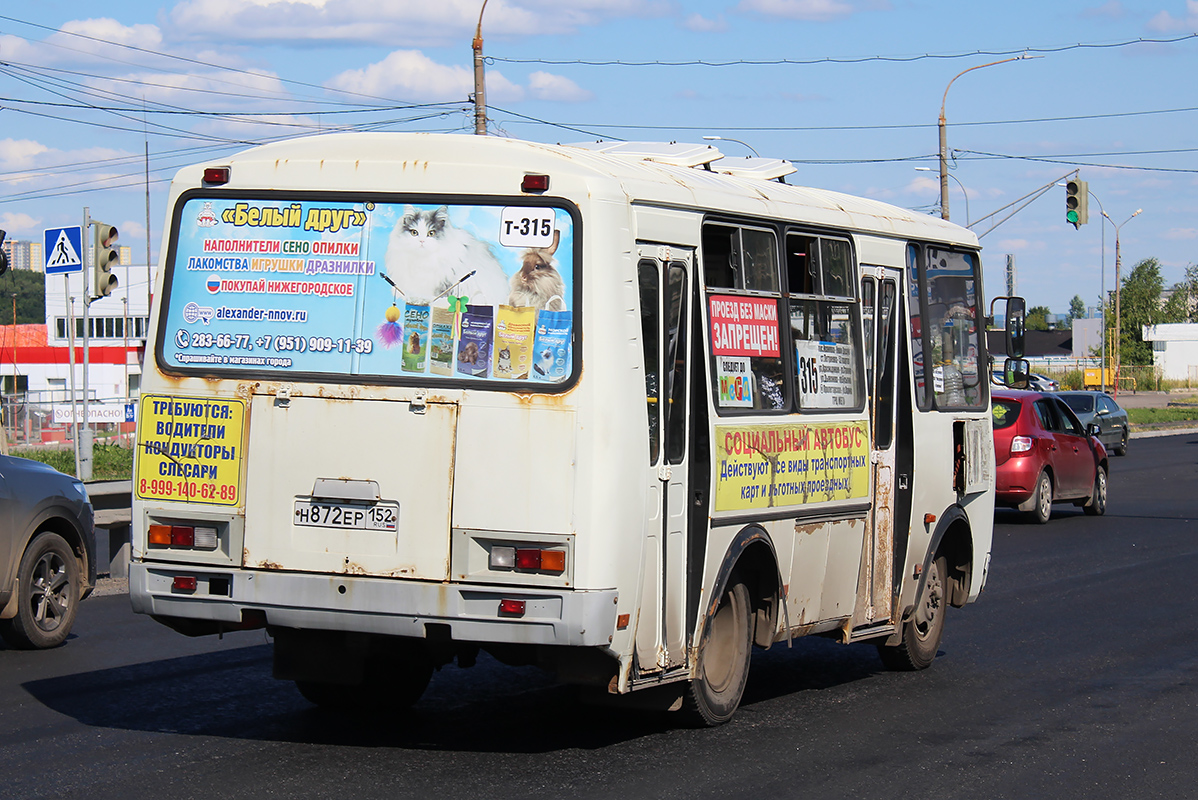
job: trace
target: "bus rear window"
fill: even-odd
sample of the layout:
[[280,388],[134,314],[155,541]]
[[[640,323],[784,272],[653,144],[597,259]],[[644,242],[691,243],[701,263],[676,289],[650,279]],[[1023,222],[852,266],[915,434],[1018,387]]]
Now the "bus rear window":
[[160,365],[168,371],[214,373],[265,372],[305,375],[318,379],[347,377],[469,383],[487,381],[563,384],[574,374],[575,310],[575,229],[570,210],[545,205],[449,205],[278,198],[188,196],[176,207],[159,352]]

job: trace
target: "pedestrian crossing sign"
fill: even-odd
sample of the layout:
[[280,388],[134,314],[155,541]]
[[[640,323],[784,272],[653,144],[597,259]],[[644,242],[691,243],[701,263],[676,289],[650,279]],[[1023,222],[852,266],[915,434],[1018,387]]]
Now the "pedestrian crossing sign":
[[63,274],[83,271],[82,229],[81,225],[71,227],[44,229],[44,240],[45,274]]

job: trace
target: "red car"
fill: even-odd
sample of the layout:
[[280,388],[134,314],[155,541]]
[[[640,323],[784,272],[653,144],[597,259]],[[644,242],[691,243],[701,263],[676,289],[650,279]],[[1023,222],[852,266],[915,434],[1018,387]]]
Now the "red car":
[[1083,508],[1087,515],[1105,514],[1107,498],[1108,458],[1106,449],[1096,436],[1085,428],[1071,409],[1051,393],[995,389],[991,392],[996,463],[996,503],[1026,512],[1038,523],[1046,523],[1051,516],[1051,503],[1069,501]]

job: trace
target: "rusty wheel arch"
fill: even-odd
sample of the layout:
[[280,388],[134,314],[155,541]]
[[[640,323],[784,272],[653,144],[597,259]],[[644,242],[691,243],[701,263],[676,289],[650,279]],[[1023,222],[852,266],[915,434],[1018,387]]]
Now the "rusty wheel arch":
[[972,581],[973,537],[968,515],[960,505],[952,505],[941,515],[925,556],[919,582],[915,596],[921,596],[925,578],[932,562],[939,554],[946,557],[948,573],[944,578],[948,586],[947,598],[952,607],[964,607],[969,596]]
[[[702,628],[697,632],[700,639],[708,621],[719,607],[719,603],[733,575],[744,582],[749,592],[753,618],[753,643],[762,648],[767,648],[773,643],[779,612],[788,617],[775,547],[767,531],[755,524],[747,526],[737,533],[728,547],[716,576],[706,607],[702,609]],[[786,627],[789,631],[788,619]]]

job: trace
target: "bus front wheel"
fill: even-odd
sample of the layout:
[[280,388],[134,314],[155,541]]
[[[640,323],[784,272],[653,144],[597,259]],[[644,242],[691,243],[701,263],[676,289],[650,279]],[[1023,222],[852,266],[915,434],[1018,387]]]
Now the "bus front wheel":
[[734,575],[720,600],[720,605],[705,627],[700,645],[696,676],[691,682],[685,699],[684,710],[691,723],[697,726],[715,726],[728,721],[739,705],[747,680],[751,658],[752,612],[748,589]]
[[899,671],[911,671],[924,669],[931,664],[937,654],[943,634],[947,595],[945,581],[947,577],[947,559],[943,556],[937,556],[932,562],[926,576],[922,594],[911,617],[904,623],[901,641],[896,645],[879,645],[878,650],[884,665],[889,669]]

